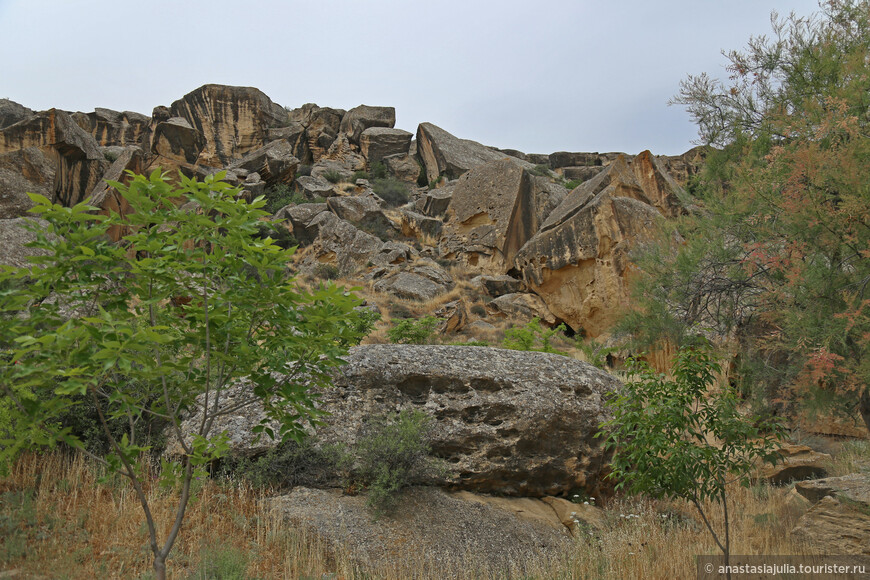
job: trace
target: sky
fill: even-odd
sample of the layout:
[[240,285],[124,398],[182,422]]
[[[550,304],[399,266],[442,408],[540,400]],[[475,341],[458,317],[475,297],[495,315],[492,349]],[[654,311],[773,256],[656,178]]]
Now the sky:
[[420,122],[431,122],[460,137],[533,154],[560,151],[621,151],[676,155],[691,148],[698,132],[683,108],[667,104],[687,74],[706,73],[726,79],[724,50],[744,48],[750,36],[770,33],[770,13],[809,15],[819,10],[816,0],[540,0],[536,1],[420,0],[0,0],[0,95],[36,110],[56,108],[89,112],[98,107],[149,114],[156,105],[168,105],[203,84],[211,83],[257,87],[282,106],[297,107],[310,102],[345,110],[360,104],[396,107],[397,127],[414,132]]

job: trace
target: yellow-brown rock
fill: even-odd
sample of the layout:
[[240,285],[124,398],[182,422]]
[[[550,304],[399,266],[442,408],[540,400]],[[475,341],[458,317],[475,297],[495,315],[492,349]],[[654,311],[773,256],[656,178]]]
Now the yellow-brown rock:
[[76,112],[70,116],[83,130],[92,135],[100,146],[117,146],[140,145],[143,135],[148,129],[152,120],[147,116],[142,114],[128,111],[120,112],[104,108],[96,108],[93,112],[89,113]]
[[196,89],[171,105],[171,116],[184,118],[205,136],[206,144],[199,158],[199,164],[221,167],[266,144],[269,129],[287,125],[289,120],[287,112],[280,106],[272,102],[266,95],[256,88],[209,84]]
[[646,239],[662,214],[669,216],[680,212],[679,189],[647,151],[630,163],[621,155],[596,177],[575,189],[549,215],[540,229],[517,254],[514,263],[531,290],[540,296],[554,315],[576,330],[582,329],[588,336],[597,336],[607,331],[615,322],[628,300],[629,251],[637,240]]
[[519,249],[532,237],[538,226],[530,176],[520,165],[508,158],[503,158],[486,163],[462,175],[455,186],[449,208],[441,244],[442,255],[470,267],[497,274],[503,274],[512,267],[514,258]]

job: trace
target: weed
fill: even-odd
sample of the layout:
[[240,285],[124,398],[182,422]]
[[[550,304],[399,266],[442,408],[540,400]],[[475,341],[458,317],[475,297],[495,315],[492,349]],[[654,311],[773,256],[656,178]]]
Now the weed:
[[323,173],[323,178],[327,180],[330,183],[336,184],[345,181],[341,173],[335,170],[330,170]]

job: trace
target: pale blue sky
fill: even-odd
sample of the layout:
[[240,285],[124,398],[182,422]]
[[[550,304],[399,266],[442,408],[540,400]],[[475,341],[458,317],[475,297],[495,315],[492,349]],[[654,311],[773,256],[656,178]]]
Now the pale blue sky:
[[459,136],[499,147],[543,153],[561,150],[638,152],[647,148],[658,154],[678,154],[690,148],[697,133],[682,108],[666,106],[686,74],[705,72],[725,77],[723,49],[742,48],[751,35],[770,32],[770,12],[809,14],[818,10],[816,0],[576,0],[502,1],[416,0],[234,0],[0,0],[0,95],[30,107],[90,111],[97,106],[149,114],[154,106],[168,104],[205,83],[257,86],[278,103],[293,107],[309,102],[345,109],[361,104],[395,106],[398,126],[413,132],[419,122],[430,121]]

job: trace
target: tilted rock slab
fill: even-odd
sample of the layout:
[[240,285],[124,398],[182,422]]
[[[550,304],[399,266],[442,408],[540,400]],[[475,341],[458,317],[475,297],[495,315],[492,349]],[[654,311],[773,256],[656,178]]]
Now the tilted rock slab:
[[554,315],[576,330],[583,329],[589,336],[598,336],[612,326],[628,302],[629,251],[637,241],[647,239],[662,215],[675,215],[681,206],[677,196],[680,190],[662,171],[656,160],[646,152],[638,156],[631,164],[620,156],[597,176],[574,190],[550,214],[540,229],[517,254],[514,263],[531,289],[542,298]]
[[429,123],[421,123],[418,127],[416,138],[418,155],[423,161],[426,171],[428,180],[432,181],[443,175],[450,179],[455,179],[470,169],[497,160],[505,158],[505,154],[491,149],[477,142],[458,138],[433,124]]
[[538,227],[531,178],[527,171],[509,158],[502,158],[481,165],[462,175],[456,183],[447,213],[447,217],[441,244],[442,257],[456,260],[472,267],[499,274],[504,273],[512,267],[514,258],[519,250],[534,234]]
[[[616,378],[584,362],[560,355],[482,347],[430,345],[365,345],[352,348],[345,365],[336,370],[334,387],[322,391],[319,405],[330,413],[316,432],[316,444],[353,443],[371,416],[418,409],[433,417],[432,454],[444,460],[452,474],[419,482],[508,496],[563,496],[574,490],[583,489],[597,497],[602,488],[606,455],[595,435],[607,414],[602,400],[621,385]],[[254,443],[251,429],[263,416],[251,409],[221,418],[215,429],[228,431],[233,452],[244,455],[261,449],[267,442]],[[185,421],[184,432],[192,432],[199,423],[197,413]],[[166,451],[171,454],[177,445],[170,442]],[[230,393],[227,400],[243,395]],[[250,388],[241,383],[235,390]]]
[[274,103],[261,91],[255,88],[207,84],[189,93],[170,106],[171,116],[184,118],[205,136],[206,145],[199,159],[200,164],[222,167],[267,143],[269,128],[286,126],[289,122],[288,113],[280,106]]

